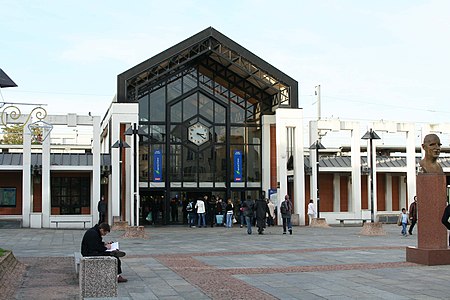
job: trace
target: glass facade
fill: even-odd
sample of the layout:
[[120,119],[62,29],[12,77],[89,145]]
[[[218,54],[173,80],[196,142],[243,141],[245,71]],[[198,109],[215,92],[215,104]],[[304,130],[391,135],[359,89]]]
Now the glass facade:
[[[167,79],[156,83],[140,94],[139,103],[139,112],[140,126],[145,134],[140,137],[139,149],[140,157],[140,186],[159,187],[163,189],[180,190],[205,187],[210,192],[216,188],[230,197],[235,180],[234,171],[236,167],[232,154],[238,149],[242,154],[241,168],[243,176],[238,186],[243,189],[249,188],[255,190],[261,189],[261,126],[260,122],[261,110],[261,100],[255,95],[250,95],[229,82],[205,66],[197,65],[181,71]],[[161,157],[161,164],[159,165],[155,152]],[[160,179],[155,169],[161,173]]]

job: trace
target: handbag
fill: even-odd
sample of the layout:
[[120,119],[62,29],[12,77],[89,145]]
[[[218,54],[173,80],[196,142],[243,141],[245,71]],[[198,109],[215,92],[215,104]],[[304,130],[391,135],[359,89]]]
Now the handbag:
[[237,223],[237,221],[235,217],[233,217],[233,221],[232,219],[233,224]]
[[401,214],[398,218],[397,223],[398,226],[402,226],[401,218]]
[[152,220],[152,214],[153,213],[149,212],[146,218],[147,221],[151,222]]

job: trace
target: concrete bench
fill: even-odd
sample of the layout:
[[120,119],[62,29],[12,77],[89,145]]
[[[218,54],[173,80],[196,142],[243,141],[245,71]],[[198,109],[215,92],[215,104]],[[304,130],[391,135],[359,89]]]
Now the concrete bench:
[[110,256],[91,256],[89,257],[81,257],[80,264],[79,282],[80,294],[80,299],[89,298],[96,298],[117,297],[118,293],[117,270],[117,258]]
[[79,274],[80,262],[82,256],[80,252],[74,252],[74,256],[75,270],[76,274]]
[[362,222],[361,226],[363,226],[364,225],[366,221],[370,221],[372,219],[354,218],[338,218],[335,220],[339,221],[341,226],[344,226],[344,224],[346,221],[355,222]]
[[61,223],[83,223],[83,228],[86,229],[86,223],[90,223],[92,221],[88,220],[51,220],[51,223],[55,223],[56,227],[57,230],[58,228],[58,224]]

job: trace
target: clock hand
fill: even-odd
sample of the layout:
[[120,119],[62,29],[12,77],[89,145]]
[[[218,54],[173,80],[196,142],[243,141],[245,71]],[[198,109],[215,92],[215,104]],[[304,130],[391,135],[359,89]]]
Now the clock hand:
[[205,135],[201,133],[197,133],[197,135],[199,135],[203,138],[205,138]]

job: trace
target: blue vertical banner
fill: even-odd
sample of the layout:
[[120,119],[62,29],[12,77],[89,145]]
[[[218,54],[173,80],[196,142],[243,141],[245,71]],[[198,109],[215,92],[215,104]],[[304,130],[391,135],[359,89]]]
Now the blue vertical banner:
[[242,180],[242,152],[238,150],[234,150],[233,156],[234,158],[234,181],[237,182],[241,182]]
[[156,150],[154,151],[153,160],[153,181],[156,182],[161,182],[162,180],[162,154],[160,150]]

